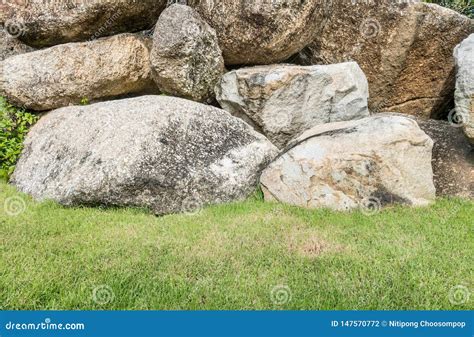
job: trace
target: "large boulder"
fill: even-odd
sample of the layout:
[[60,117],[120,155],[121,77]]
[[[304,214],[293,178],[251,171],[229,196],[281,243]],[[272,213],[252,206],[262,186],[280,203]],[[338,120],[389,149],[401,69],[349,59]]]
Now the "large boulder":
[[161,12],[167,4],[167,0],[131,0],[109,1],[98,0],[78,1],[62,1],[24,0],[23,5],[9,11],[5,15],[5,22],[19,30],[18,38],[30,45],[36,47],[45,47],[64,43],[85,41],[124,32],[133,32],[151,28],[156,22]]
[[31,46],[26,45],[12,36],[5,30],[0,29],[0,62],[7,58],[12,56],[34,51],[34,48],[30,47]]
[[7,97],[10,102],[16,105],[35,110],[48,110],[73,104],[78,104],[84,99],[91,100],[108,98],[124,94],[153,90],[156,86],[153,81],[149,61],[149,49],[150,39],[132,34],[122,34],[115,36],[82,43],[70,43],[11,57],[0,63],[0,94]]
[[232,71],[224,75],[216,88],[217,100],[224,109],[239,117],[243,118],[264,134],[278,147],[284,147],[288,141],[316,125],[333,122],[364,118],[369,115],[367,104],[368,94],[367,78],[355,62],[340,64],[308,67],[287,65],[276,65],[247,68]]
[[189,99],[203,102],[214,99],[214,88],[217,82],[224,72],[224,62],[215,31],[202,19],[196,11],[187,6],[176,4],[166,9],[160,17],[155,27],[151,57],[151,62],[155,80],[162,92]]
[[452,116],[452,121],[463,125],[466,135],[473,146],[474,144],[474,34],[472,34],[455,48],[454,56],[456,61],[457,70],[455,98],[456,108],[456,114],[454,119]]
[[32,128],[27,137],[23,151],[11,181],[19,190],[30,194],[37,199],[51,199],[65,205],[107,205],[149,207],[158,215],[183,211],[193,211],[203,205],[243,199],[255,191],[260,171],[276,156],[277,150],[268,140],[239,119],[220,109],[183,99],[163,96],[143,96],[135,98],[98,103],[86,106],[67,107],[49,112]]
[[326,124],[314,127],[290,143],[288,147],[262,174],[261,183],[266,200],[275,200],[294,205],[312,208],[323,207],[338,210],[348,210],[364,206],[379,207],[387,204],[400,203],[418,206],[430,203],[436,197],[431,162],[433,141],[418,127],[416,122],[405,117],[377,115],[359,120]]
[[453,123],[440,120],[424,120],[417,118],[418,125],[434,142],[432,164],[434,176],[434,183],[436,188],[437,196],[444,197],[451,197],[474,198],[474,150],[464,135],[461,128],[454,127]]
[[369,108],[374,112],[390,111],[417,115],[425,118],[445,117],[452,101],[455,79],[455,67],[452,52],[455,46],[474,31],[473,21],[457,12],[437,5],[418,2],[398,1],[333,1],[328,3],[332,8],[323,29],[295,61],[301,64],[316,64],[335,63],[351,60],[357,61],[368,78],[370,93]]
[[201,15],[216,31],[226,64],[269,64],[284,60],[306,46],[320,27],[325,6],[319,1],[250,1],[246,0],[226,1],[202,0],[190,0],[186,2],[198,11]]

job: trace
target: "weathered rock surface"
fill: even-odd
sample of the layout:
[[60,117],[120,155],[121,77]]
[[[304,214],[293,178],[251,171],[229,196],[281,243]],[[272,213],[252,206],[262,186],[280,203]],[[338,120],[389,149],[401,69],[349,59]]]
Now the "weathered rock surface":
[[325,6],[319,1],[225,1],[203,0],[191,0],[187,3],[197,10],[201,15],[216,31],[226,64],[269,64],[284,60],[306,46],[320,27]]
[[85,98],[89,100],[112,97],[124,94],[152,90],[157,90],[152,78],[149,56],[149,39],[133,34],[123,34],[84,43],[70,43],[11,57],[0,63],[0,94],[7,97],[9,101],[13,104],[35,110],[47,110],[79,103]]
[[469,142],[464,135],[461,128],[455,127],[450,123],[446,121],[436,120],[424,120],[417,118],[416,120],[421,129],[434,141],[432,164],[434,176],[434,183],[436,188],[437,196],[444,197],[451,197],[474,198],[474,149],[470,146]]
[[431,162],[433,142],[418,126],[414,120],[405,117],[376,115],[356,121],[340,122],[316,126],[291,142],[286,150],[262,173],[261,182],[266,200],[276,200],[294,205],[313,208],[322,207],[338,210],[347,210],[365,206],[370,203],[372,207],[395,203],[415,205],[426,205],[436,197]]
[[455,79],[455,68],[452,53],[455,46],[474,31],[473,21],[457,12],[433,4],[386,1],[332,1],[327,4],[332,7],[322,31],[316,35],[313,43],[301,53],[298,64],[316,64],[335,63],[352,60],[358,63],[368,78],[370,93],[369,108],[374,112],[391,111],[417,115],[425,118],[446,116],[453,95]]
[[28,46],[24,44],[18,40],[13,37],[4,30],[0,28],[0,62],[7,58],[12,56],[34,51],[34,48]]
[[25,6],[27,0],[12,0],[7,2],[5,1],[0,1],[0,25],[2,25],[2,27],[9,16],[10,16],[12,11],[16,10],[17,8],[21,8]]
[[153,46],[151,54],[151,62],[156,83],[162,92],[197,101],[204,102],[214,98],[214,88],[217,82],[224,72],[224,62],[215,31],[202,19],[196,11],[187,6],[176,4],[166,9],[160,17],[155,28]]
[[454,54],[457,69],[455,97],[456,109],[456,119],[463,124],[465,133],[469,140],[474,146],[474,34],[472,34],[460,44],[456,48]]
[[65,205],[108,205],[150,207],[157,215],[183,211],[192,211],[205,204],[221,203],[245,198],[255,190],[260,172],[277,154],[277,149],[265,138],[239,119],[220,109],[178,98],[159,96],[144,96],[136,98],[105,102],[84,106],[67,107],[49,112],[31,129],[26,140],[24,149],[11,181],[20,190],[38,199],[51,199]]
[[340,64],[308,67],[285,65],[276,65],[247,68],[232,71],[224,75],[216,88],[217,100],[224,109],[244,119],[265,135],[278,147],[283,147],[293,138],[316,125],[340,121],[344,121],[363,118],[369,116],[367,104],[368,94],[368,86],[366,77],[357,64],[353,62]]
[[29,0],[22,5],[6,13],[5,18],[10,25],[17,27],[21,31],[17,37],[29,45],[36,47],[45,47],[64,43],[85,41],[119,33],[139,31],[150,28],[155,24],[161,12],[167,4],[167,0],[142,0],[138,1],[132,0],[105,1],[101,0],[75,1],[59,1]]

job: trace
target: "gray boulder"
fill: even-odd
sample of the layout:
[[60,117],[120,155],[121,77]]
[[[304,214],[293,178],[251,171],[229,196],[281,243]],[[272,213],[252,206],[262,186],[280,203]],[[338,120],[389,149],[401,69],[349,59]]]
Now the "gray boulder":
[[12,56],[34,51],[34,48],[26,45],[12,36],[5,30],[0,28],[0,62],[7,58]]
[[11,181],[20,191],[30,194],[38,200],[51,199],[65,205],[104,205],[150,207],[157,215],[186,211],[192,211],[204,205],[244,199],[255,191],[260,171],[277,155],[277,149],[264,137],[240,120],[220,109],[183,99],[163,96],[143,96],[135,98],[98,103],[86,106],[65,107],[45,114],[28,134],[23,151]]
[[92,40],[101,37],[121,33],[138,31],[151,28],[156,22],[161,12],[166,6],[167,0],[131,0],[109,1],[96,0],[80,1],[57,1],[29,0],[23,2],[23,5],[12,8],[8,7],[3,19],[12,27],[19,31],[18,38],[27,44],[36,47],[46,47],[71,42],[76,42]]
[[377,115],[359,120],[326,124],[314,127],[290,143],[287,148],[262,174],[261,183],[266,200],[275,200],[294,205],[311,208],[323,207],[338,210],[348,210],[361,207],[376,208],[389,204],[399,203],[417,206],[426,205],[435,199],[435,190],[431,163],[433,142],[418,126],[415,121],[405,117]]
[[52,109],[79,103],[84,99],[92,100],[109,98],[125,94],[152,91],[158,92],[152,78],[149,57],[149,51],[150,39],[132,34],[123,34],[84,43],[70,43],[11,57],[0,63],[0,94],[7,97],[10,102],[16,105],[39,111]]
[[176,4],[166,9],[162,14],[157,22],[154,34],[151,61],[155,80],[162,92],[189,99],[202,102],[213,100],[214,96],[214,88],[217,82],[224,72],[224,62],[215,31],[206,22],[202,20],[198,13],[188,6]]
[[346,63],[323,66],[308,66],[276,65],[245,68],[232,71],[224,75],[216,88],[217,100],[224,109],[244,119],[265,135],[278,147],[284,147],[288,141],[299,135],[304,131],[320,124],[364,118],[370,115],[367,105],[368,95],[368,84],[365,75],[355,62]]
[[472,145],[474,145],[474,34],[472,34],[455,48],[454,56],[456,61],[457,70],[455,98],[456,106],[456,114],[451,116],[451,121],[463,125],[465,133]]

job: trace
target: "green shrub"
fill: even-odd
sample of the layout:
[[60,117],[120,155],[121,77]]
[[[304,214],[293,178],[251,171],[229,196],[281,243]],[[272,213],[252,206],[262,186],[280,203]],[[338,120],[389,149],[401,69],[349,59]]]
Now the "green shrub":
[[16,163],[22,150],[25,137],[30,127],[37,121],[38,117],[21,109],[14,107],[7,102],[5,98],[0,97],[0,179],[8,179],[13,172]]
[[81,99],[80,104],[80,105],[85,106],[85,105],[89,105],[90,103],[89,99],[86,97],[85,97]]
[[439,5],[450,8],[459,12],[471,18],[474,18],[474,4],[472,0],[426,0],[426,2],[431,3],[439,4]]

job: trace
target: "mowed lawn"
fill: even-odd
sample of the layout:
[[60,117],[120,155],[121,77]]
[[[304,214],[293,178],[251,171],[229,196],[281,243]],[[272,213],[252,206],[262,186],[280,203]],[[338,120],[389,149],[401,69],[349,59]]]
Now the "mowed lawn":
[[371,215],[356,212],[345,214],[321,210],[308,210],[276,204],[264,203],[257,195],[245,202],[207,208],[195,214],[157,217],[143,210],[118,209],[65,208],[51,202],[37,203],[1,181],[0,193],[0,309],[248,309],[474,309],[474,203],[460,200],[441,200],[429,208],[419,209],[396,207]]

